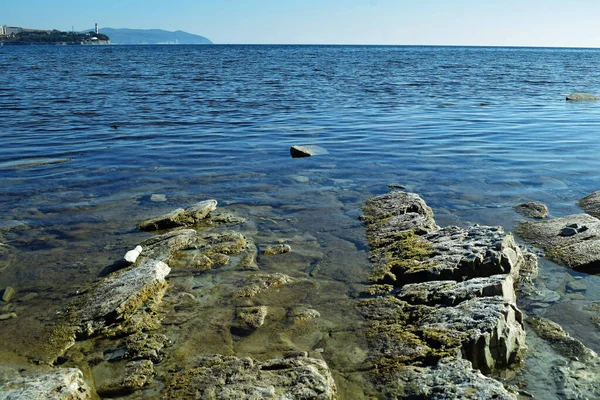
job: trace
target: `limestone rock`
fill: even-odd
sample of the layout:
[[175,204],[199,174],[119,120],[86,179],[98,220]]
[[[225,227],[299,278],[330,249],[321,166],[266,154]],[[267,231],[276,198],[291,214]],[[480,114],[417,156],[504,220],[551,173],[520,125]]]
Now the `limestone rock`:
[[202,399],[217,398],[224,400],[253,399],[267,398],[280,399],[291,399],[332,400],[337,398],[335,383],[325,362],[314,358],[296,357],[269,360],[261,362],[248,358],[241,358],[217,355],[204,357],[199,359],[195,368],[173,374],[162,394],[164,398],[175,399],[202,398]]
[[[379,297],[363,300],[360,307],[367,321],[367,337],[370,349],[369,362],[378,373],[373,380],[378,388],[392,398],[437,398],[442,399],[465,398],[514,398],[500,383],[475,372],[473,368],[489,373],[512,366],[522,360],[526,347],[522,316],[516,305],[515,285],[521,278],[535,274],[538,259],[517,245],[512,235],[506,234],[501,227],[473,226],[466,228],[454,227],[438,228],[434,220],[432,211],[417,194],[394,191],[366,202],[364,219],[371,250],[370,259],[373,264],[371,280]],[[382,284],[400,288],[387,294],[378,289]]]
[[217,267],[222,267],[229,264],[230,256],[242,253],[248,246],[248,240],[242,234],[235,232],[221,233],[197,234],[191,238],[188,243],[173,254],[171,265],[175,268],[186,268],[203,270],[207,270]]
[[600,218],[600,191],[597,191],[579,200],[578,204],[586,213],[591,215],[597,218]]
[[96,390],[100,396],[113,397],[116,395],[131,392],[144,387],[151,383],[154,375],[154,366],[152,362],[148,360],[135,361],[116,363],[103,363],[93,367],[92,372],[94,379]]
[[591,94],[585,93],[573,93],[569,95],[566,98],[567,101],[578,101],[593,100],[597,100],[599,99],[595,96]]
[[0,381],[0,400],[24,399],[33,400],[87,400],[92,398],[91,392],[89,387],[83,379],[83,374],[79,369],[73,368],[57,368],[44,373],[38,373],[24,374],[4,382]]
[[516,395],[507,391],[501,383],[485,376],[472,368],[469,362],[462,360],[443,359],[434,367],[419,367],[415,366],[405,367],[396,372],[393,380],[385,386],[382,393],[386,398],[401,399],[419,399],[450,400],[459,399],[482,400],[494,399],[501,400],[513,400],[518,399]]
[[122,271],[106,278],[81,299],[79,303],[75,308],[72,315],[79,326],[80,334],[86,337],[99,333],[119,332],[128,329],[127,324],[135,331],[139,323],[144,324],[144,319],[131,318],[136,314],[144,317],[149,316],[146,311],[160,302],[167,286],[165,278],[171,270],[163,261],[149,260],[134,268]]
[[275,245],[267,247],[264,251],[264,255],[270,255],[285,254],[291,252],[291,248],[289,245],[285,244],[277,244],[279,245]]
[[138,224],[138,230],[150,231],[166,229],[183,226],[190,226],[197,223],[206,217],[210,212],[215,210],[217,205],[217,200],[207,200],[198,203],[185,209],[177,209],[169,213],[149,219]]
[[547,259],[576,270],[591,273],[598,272],[600,267],[600,220],[587,214],[577,214],[539,222],[527,222],[519,224],[516,231],[519,236],[529,243],[545,250]]
[[144,251],[139,258],[138,263],[142,263],[146,260],[153,259],[168,262],[175,252],[187,247],[197,235],[196,231],[192,229],[182,229],[155,236],[144,241],[140,245],[143,247]]
[[275,288],[283,286],[291,282],[292,280],[289,276],[279,273],[272,274],[257,274],[251,275],[246,279],[242,289],[239,290],[234,294],[238,297],[247,297],[251,298],[260,293],[271,288]]
[[232,332],[241,335],[246,335],[255,331],[263,325],[268,312],[267,307],[263,306],[259,306],[257,307],[245,307],[238,309],[236,322],[232,328]]
[[515,206],[514,208],[517,212],[529,218],[542,219],[548,217],[548,209],[546,205],[540,203],[534,202],[525,203]]
[[290,148],[290,153],[293,159],[294,158],[308,157],[317,155],[328,154],[327,150],[319,146],[315,145],[295,145]]

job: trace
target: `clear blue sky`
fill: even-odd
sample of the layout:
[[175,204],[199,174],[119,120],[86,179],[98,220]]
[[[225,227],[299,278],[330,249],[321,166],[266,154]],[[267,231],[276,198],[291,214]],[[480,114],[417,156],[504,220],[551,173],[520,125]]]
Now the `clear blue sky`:
[[70,30],[73,25],[77,31],[91,28],[97,21],[101,27],[124,28],[158,28],[168,30],[181,30],[205,36],[217,43],[368,44],[513,45],[587,47],[600,47],[600,1],[596,0],[212,0],[108,0],[96,1],[74,0],[3,0],[0,9],[0,24],[32,28]]

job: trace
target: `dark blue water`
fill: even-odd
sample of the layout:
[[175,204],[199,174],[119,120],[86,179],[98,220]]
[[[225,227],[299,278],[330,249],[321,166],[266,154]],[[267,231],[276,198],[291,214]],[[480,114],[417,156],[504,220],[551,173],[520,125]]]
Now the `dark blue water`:
[[[533,199],[547,204],[553,217],[578,211],[576,200],[600,188],[600,103],[592,102],[566,103],[565,96],[574,92],[600,93],[600,49],[331,46],[140,46],[72,47],[68,46],[12,47],[0,47],[0,242],[13,247],[14,261],[0,273],[0,287],[16,286],[24,293],[54,293],[43,298],[58,307],[66,302],[62,295],[89,281],[140,238],[134,227],[140,219],[208,198],[259,221],[288,221],[259,227],[276,234],[307,234],[321,244],[327,267],[320,270],[324,277],[355,284],[364,282],[368,268],[363,228],[357,219],[362,201],[387,190],[387,184],[399,184],[419,193],[433,208],[440,224],[484,223],[505,226],[509,231],[520,218],[511,207]],[[288,148],[295,144],[315,144],[330,153],[305,159],[291,159]],[[338,252],[330,249],[331,237],[341,238],[355,247]],[[149,200],[150,194],[165,194],[168,202],[156,203]],[[355,271],[344,269],[351,259],[357,263]],[[586,300],[600,300],[596,293]]]

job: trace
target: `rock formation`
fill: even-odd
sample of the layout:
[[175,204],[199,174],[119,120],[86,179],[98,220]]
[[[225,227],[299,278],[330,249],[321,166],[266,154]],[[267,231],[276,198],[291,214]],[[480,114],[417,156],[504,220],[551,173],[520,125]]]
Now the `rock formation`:
[[[520,278],[520,269],[532,270],[537,260],[517,246],[513,237],[498,227],[474,226],[467,228],[450,227],[440,228],[435,224],[432,211],[417,194],[395,191],[367,201],[364,214],[373,265],[372,282],[383,290],[374,290],[375,296],[362,301],[362,309],[367,321],[374,381],[386,395],[395,398],[491,398],[515,398],[500,383],[484,376],[475,369],[488,373],[512,366],[522,359],[525,348],[525,335],[521,313],[515,305],[515,284]],[[453,383],[444,386],[444,376]]]

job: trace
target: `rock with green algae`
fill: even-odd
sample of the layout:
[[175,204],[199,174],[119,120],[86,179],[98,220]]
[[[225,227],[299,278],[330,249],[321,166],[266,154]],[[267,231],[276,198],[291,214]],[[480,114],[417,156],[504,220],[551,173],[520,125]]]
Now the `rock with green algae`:
[[514,208],[518,213],[529,218],[542,219],[548,217],[548,209],[546,205],[540,203],[534,202],[526,202],[528,203],[523,203],[516,206]]
[[87,400],[92,398],[92,394],[88,384],[84,381],[82,372],[76,368],[60,368],[50,369],[46,371],[33,372],[7,371],[7,367],[0,367],[1,371],[0,376],[0,400],[7,400],[20,399],[43,400]]
[[154,364],[148,360],[133,361],[112,363],[101,363],[92,367],[92,373],[97,393],[102,397],[112,397],[121,395],[141,389],[148,385],[152,382],[154,375]]
[[291,252],[291,246],[290,246],[286,244],[278,244],[276,245],[270,246],[265,249],[263,253],[265,255],[274,255],[285,254]]
[[217,398],[223,400],[256,399],[265,398],[299,400],[303,399],[320,400],[330,400],[337,399],[337,390],[330,371],[325,362],[318,359],[303,357],[294,357],[259,361],[249,358],[216,355],[202,357],[198,359],[194,368],[177,372],[168,377],[166,387],[161,393],[162,399],[180,399],[197,398],[206,399]]
[[281,273],[276,273],[272,274],[255,274],[251,275],[246,278],[242,288],[235,292],[235,297],[246,297],[251,298],[262,292],[272,288],[277,288],[288,284],[293,280],[289,276]]
[[542,248],[546,251],[546,257],[552,261],[578,271],[593,273],[600,271],[600,220],[588,214],[577,214],[538,222],[525,222],[518,225],[515,232],[524,240],[534,246]]
[[[526,270],[528,275],[533,274],[537,266],[537,259],[516,244],[512,235],[506,234],[501,227],[474,226],[466,228],[452,227],[440,228],[435,224],[432,211],[418,195],[412,193],[392,192],[367,201],[364,216],[373,266],[371,281],[378,285],[385,284],[401,288],[396,292],[361,301],[361,309],[367,321],[367,338],[371,349],[369,359],[377,374],[374,381],[383,392],[393,386],[394,398],[488,398],[475,396],[482,390],[472,378],[474,367],[487,373],[515,365],[522,359],[525,348],[525,335],[521,313],[515,305],[515,284],[521,277],[521,270]],[[461,382],[458,388],[436,385],[437,376],[448,369],[445,363],[461,363],[453,379]],[[485,387],[505,398],[515,398],[500,383],[479,374]],[[406,371],[413,371],[409,382],[401,380]],[[422,384],[414,387],[411,383],[421,380]]]
[[255,331],[265,323],[265,319],[268,313],[268,310],[266,306],[259,306],[255,307],[242,307],[237,310],[237,316],[232,328],[232,333],[240,335],[246,335]]
[[191,226],[198,223],[205,218],[210,212],[215,210],[217,206],[217,200],[207,200],[195,204],[185,209],[180,208],[163,215],[151,218],[138,224],[137,229],[145,231],[153,231],[185,226]]
[[393,374],[392,378],[383,387],[381,395],[385,398],[394,399],[417,399],[450,400],[458,399],[481,400],[495,399],[500,400],[517,400],[517,395],[509,391],[499,382],[484,375],[479,371],[472,368],[469,362],[464,360],[444,359],[434,366],[407,366],[398,368]]
[[167,286],[165,278],[171,270],[164,262],[153,260],[148,260],[142,264],[118,272],[105,278],[80,298],[71,306],[68,318],[76,324],[76,330],[79,337],[90,337],[98,334],[108,336],[139,331],[153,319],[152,311],[161,301]]
[[249,243],[245,236],[237,232],[227,232],[223,233],[195,234],[186,245],[181,247],[174,252],[169,264],[174,268],[184,268],[202,270],[207,270],[228,265],[230,261],[230,256],[240,254],[248,247]]

